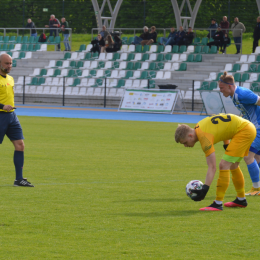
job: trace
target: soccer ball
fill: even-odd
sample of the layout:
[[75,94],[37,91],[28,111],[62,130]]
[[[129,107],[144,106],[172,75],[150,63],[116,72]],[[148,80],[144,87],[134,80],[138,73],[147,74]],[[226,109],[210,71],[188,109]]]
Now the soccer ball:
[[197,180],[193,180],[189,182],[186,186],[186,193],[188,197],[193,198],[197,196],[197,194],[196,193],[192,193],[191,190],[198,190],[202,189],[203,183],[201,181]]

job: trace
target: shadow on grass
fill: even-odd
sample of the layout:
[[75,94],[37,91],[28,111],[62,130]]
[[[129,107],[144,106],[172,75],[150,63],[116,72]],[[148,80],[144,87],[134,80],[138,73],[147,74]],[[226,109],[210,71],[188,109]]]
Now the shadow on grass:
[[160,212],[156,212],[138,213],[129,213],[113,214],[116,215],[121,215],[131,217],[151,217],[149,218],[158,217],[168,217],[173,216],[179,217],[177,216],[186,217],[197,214],[202,212],[198,210],[200,209],[193,209],[191,210],[178,210],[174,211]]

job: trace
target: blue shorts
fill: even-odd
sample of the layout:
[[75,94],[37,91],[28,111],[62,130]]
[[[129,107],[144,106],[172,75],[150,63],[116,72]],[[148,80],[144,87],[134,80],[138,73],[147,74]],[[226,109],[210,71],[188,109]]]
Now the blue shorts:
[[0,112],[0,144],[2,143],[5,135],[12,141],[16,140],[20,140],[24,139],[24,138],[21,126],[19,121],[15,113],[16,112]]

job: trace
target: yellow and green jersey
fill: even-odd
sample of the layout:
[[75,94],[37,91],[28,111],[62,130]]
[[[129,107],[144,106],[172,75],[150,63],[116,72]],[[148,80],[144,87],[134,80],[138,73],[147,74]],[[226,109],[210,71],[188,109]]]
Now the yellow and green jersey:
[[204,119],[197,123],[195,127],[196,134],[198,138],[201,145],[202,149],[207,157],[215,151],[214,144],[223,141],[231,139],[242,129],[249,124],[249,121],[235,115],[231,114],[220,114],[214,116],[208,117]]
[[[14,107],[14,89],[13,91],[14,85],[14,81],[12,76],[6,75],[6,77],[4,77],[0,75],[0,103],[6,105],[10,105]],[[2,111],[7,112],[7,111],[0,109],[0,111]],[[13,110],[9,111],[11,112],[15,111]]]

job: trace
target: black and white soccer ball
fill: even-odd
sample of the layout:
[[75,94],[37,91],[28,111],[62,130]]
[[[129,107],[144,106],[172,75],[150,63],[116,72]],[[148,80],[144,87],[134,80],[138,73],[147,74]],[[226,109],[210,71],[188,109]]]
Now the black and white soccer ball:
[[186,186],[186,193],[188,197],[193,198],[197,196],[197,194],[196,193],[192,193],[191,190],[198,190],[202,189],[203,183],[201,181],[197,180],[193,180],[189,182]]

